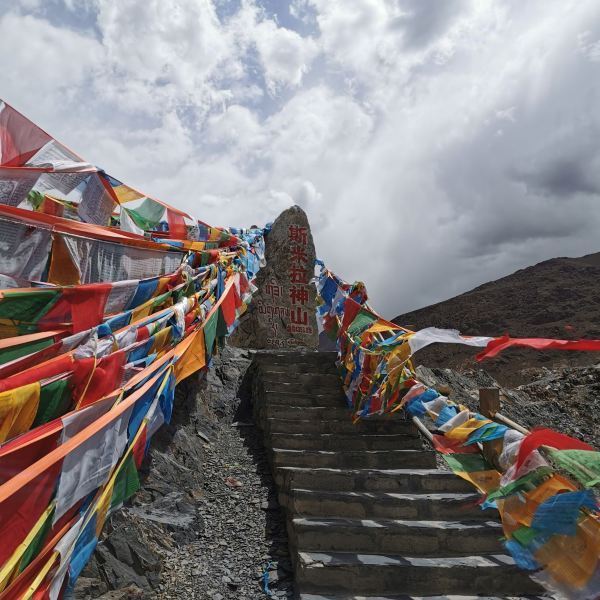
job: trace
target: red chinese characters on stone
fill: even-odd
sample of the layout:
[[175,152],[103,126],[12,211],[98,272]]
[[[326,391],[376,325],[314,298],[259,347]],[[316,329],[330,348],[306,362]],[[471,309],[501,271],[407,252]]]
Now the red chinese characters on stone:
[[305,307],[310,298],[310,291],[308,286],[310,277],[309,268],[309,261],[306,247],[308,243],[308,228],[297,225],[290,225],[288,229],[289,251],[289,264],[288,275],[290,284],[289,291],[289,298],[292,306],[290,310],[289,322],[285,329],[292,334],[312,335],[314,329],[309,325],[310,319],[309,311]]
[[290,315],[291,317],[291,323],[299,325],[308,325],[308,312],[304,309],[299,306],[292,310]]
[[303,264],[304,265],[308,264],[308,259],[306,251],[303,247],[295,245],[290,248],[290,259],[292,264],[299,265]]
[[303,305],[307,303],[309,299],[309,293],[307,288],[302,286],[291,286],[290,288],[289,295],[292,305]]
[[294,225],[290,225],[288,231],[288,237],[291,242],[296,242],[304,246],[308,245],[307,244],[307,228],[305,227]]
[[290,283],[295,284],[308,284],[308,273],[306,269],[296,267],[292,267],[289,272]]
[[290,323],[287,327],[287,331],[290,333],[311,334],[313,333],[313,328],[308,325],[309,319],[308,311],[299,306],[292,309],[290,315]]

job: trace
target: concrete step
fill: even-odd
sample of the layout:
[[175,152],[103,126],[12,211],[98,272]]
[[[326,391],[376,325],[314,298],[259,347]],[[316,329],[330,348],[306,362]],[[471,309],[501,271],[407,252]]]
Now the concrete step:
[[354,433],[350,434],[300,434],[278,433],[270,436],[268,444],[276,448],[303,450],[379,450],[422,449],[422,440],[415,434],[363,435]]
[[434,468],[436,464],[435,453],[430,451],[418,450],[389,450],[339,451],[293,450],[273,448],[270,453],[273,467],[289,466],[297,467],[353,469],[388,469],[410,467],[419,469]]
[[310,394],[280,391],[280,386],[275,386],[271,389],[266,389],[263,393],[263,404],[266,405],[302,406],[302,407],[313,406],[344,408],[348,417],[351,415],[344,395],[340,389],[329,393]]
[[482,510],[477,504],[480,498],[479,494],[467,493],[425,493],[407,494],[387,492],[349,492],[299,489],[295,488],[280,494],[280,503],[287,508],[290,514],[307,517],[342,517],[362,519],[369,518],[397,519],[454,520],[496,518],[498,513],[495,509]]
[[310,414],[305,413],[298,416],[289,418],[271,417],[261,421],[261,426],[266,427],[268,433],[301,433],[308,434],[313,433],[348,434],[352,433],[356,435],[363,434],[400,434],[417,431],[412,422],[400,419],[374,419],[362,420],[356,423],[352,422],[349,412],[347,410],[344,417],[337,419],[327,419],[311,418]]
[[300,593],[312,593],[346,595],[366,594],[373,595],[397,594],[400,590],[407,595],[427,596],[444,595],[483,595],[492,593],[502,596],[536,594],[542,593],[538,585],[529,578],[526,573],[518,568],[509,556],[500,554],[495,555],[429,558],[398,555],[343,553],[299,552],[296,567],[296,581]]
[[407,595],[381,596],[359,596],[355,595],[347,596],[312,594],[301,594],[298,600],[548,600],[551,596],[528,595],[530,596],[505,596],[501,597],[497,596],[448,595],[424,596]]
[[342,389],[342,382],[340,376],[336,373],[296,372],[287,369],[281,370],[272,367],[260,369],[260,377],[266,386],[273,383],[294,386],[317,386],[326,389]]
[[375,553],[394,554],[406,552],[409,548],[412,556],[467,556],[478,554],[502,552],[501,539],[503,532],[500,523],[496,521],[442,521],[378,519],[310,518],[297,517],[292,520],[289,535],[298,551]]
[[276,484],[285,490],[296,488],[315,490],[343,491],[378,492],[415,493],[473,493],[473,488],[469,483],[450,472],[433,469],[388,469],[384,470],[370,469],[344,469],[322,468],[280,467],[275,470]]

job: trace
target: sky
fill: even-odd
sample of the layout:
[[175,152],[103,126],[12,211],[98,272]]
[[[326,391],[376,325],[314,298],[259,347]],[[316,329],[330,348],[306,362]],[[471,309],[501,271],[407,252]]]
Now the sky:
[[437,302],[544,259],[600,251],[600,13],[596,0],[160,0],[0,0],[0,97],[85,158],[126,183],[215,225],[261,226],[295,203],[308,213],[319,257],[343,279],[365,281],[373,307],[388,317]]

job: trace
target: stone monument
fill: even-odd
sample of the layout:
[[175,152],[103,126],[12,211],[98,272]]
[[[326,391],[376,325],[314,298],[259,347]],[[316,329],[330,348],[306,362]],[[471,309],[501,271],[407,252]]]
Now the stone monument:
[[306,214],[299,206],[293,206],[279,215],[265,239],[266,245],[265,251],[266,265],[258,274],[255,284],[258,288],[247,311],[241,318],[237,330],[229,339],[230,344],[241,347],[260,349],[290,349],[301,348],[316,349],[318,345],[318,333],[316,319],[316,289],[310,282],[314,274],[315,248]]

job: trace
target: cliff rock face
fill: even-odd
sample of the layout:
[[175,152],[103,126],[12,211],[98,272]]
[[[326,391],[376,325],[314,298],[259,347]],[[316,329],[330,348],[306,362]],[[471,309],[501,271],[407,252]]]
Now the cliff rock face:
[[314,349],[318,347],[318,333],[315,313],[316,305],[314,286],[309,283],[314,274],[315,248],[307,217],[300,207],[294,206],[279,214],[266,238],[266,266],[258,274],[256,284],[258,289],[246,314],[242,316],[239,327],[230,340],[230,344],[241,347],[260,349],[292,349],[300,347]]

